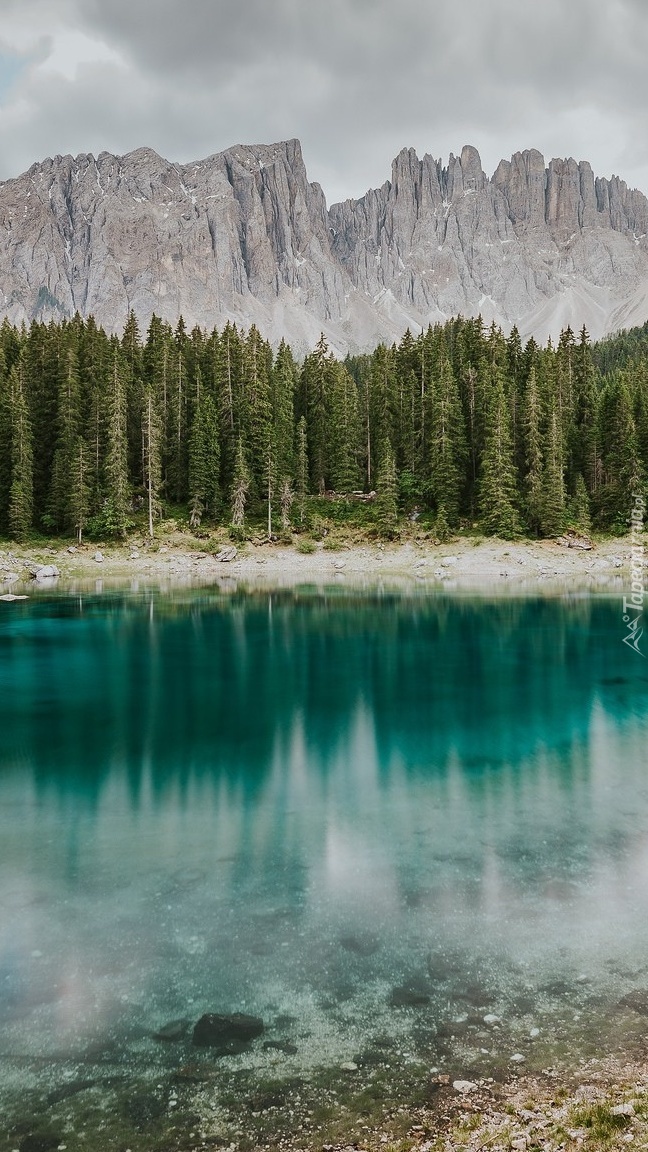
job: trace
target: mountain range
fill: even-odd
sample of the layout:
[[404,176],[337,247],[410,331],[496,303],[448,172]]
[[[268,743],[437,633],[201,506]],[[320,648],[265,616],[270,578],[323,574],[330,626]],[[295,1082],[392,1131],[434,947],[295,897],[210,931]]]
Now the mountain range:
[[188,165],[173,164],[146,147],[122,156],[58,156],[33,165],[25,174],[0,184],[0,316],[17,323],[92,314],[108,331],[121,331],[132,309],[145,329],[153,312],[174,325],[182,314],[187,326],[222,327],[228,319],[247,329],[253,322],[275,344],[284,336],[297,352],[312,349],[322,330],[337,353],[365,350],[454,315],[477,316],[543,342],[569,324],[577,331],[584,323],[594,339],[648,319],[648,199],[619,179],[596,178],[589,163],[554,159],[547,165],[538,150],[517,153],[487,178],[475,147],[466,146],[446,164],[406,148],[393,160],[391,178],[378,189],[328,208],[320,185],[309,181],[297,139],[267,146],[239,146]]

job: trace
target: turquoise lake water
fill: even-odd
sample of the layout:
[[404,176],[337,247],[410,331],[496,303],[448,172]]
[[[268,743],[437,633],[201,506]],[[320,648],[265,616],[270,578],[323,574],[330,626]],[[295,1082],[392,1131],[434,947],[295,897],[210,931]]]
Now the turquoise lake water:
[[618,1002],[648,987],[648,662],[624,646],[620,603],[603,597],[505,598],[300,591],[226,594],[204,589],[162,594],[49,595],[0,607],[0,1091],[19,1094],[73,1075],[81,1062],[154,1069],[187,1059],[192,1031],[179,1045],[160,1045],[151,1034],[170,1020],[238,1010],[263,1017],[267,1038],[286,1044],[286,1052],[256,1044],[221,1063],[265,1073],[351,1063],[376,1043],[431,1067],[482,1070],[518,1063],[541,1066],[631,1041],[646,1020]]

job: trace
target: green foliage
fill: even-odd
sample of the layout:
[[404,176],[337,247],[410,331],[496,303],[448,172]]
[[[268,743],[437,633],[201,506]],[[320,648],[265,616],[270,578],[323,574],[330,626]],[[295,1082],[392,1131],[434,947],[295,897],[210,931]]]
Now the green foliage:
[[[175,330],[154,315],[143,340],[131,314],[120,340],[81,318],[16,330],[6,320],[0,327],[0,532],[25,534],[41,523],[58,532],[123,537],[134,511],[147,517],[150,534],[165,502],[183,510],[194,529],[224,521],[243,533],[246,519],[284,533],[309,528],[309,493],[327,494],[326,521],[359,532],[377,531],[390,538],[398,532],[398,510],[419,512],[422,523],[441,537],[477,520],[485,533],[551,535],[569,525],[618,532],[626,530],[635,494],[645,493],[648,470],[648,337],[643,329],[591,347],[585,328],[578,338],[567,328],[556,346],[523,345],[516,330],[507,338],[493,325],[485,331],[480,320],[457,318],[415,336],[408,331],[397,346],[380,345],[372,354],[336,360],[323,336],[300,368],[285,341],[275,353],[253,325],[247,333],[228,323],[222,332],[187,331],[181,320]],[[377,490],[376,502],[357,500],[354,494]]]
[[302,538],[297,541],[296,550],[302,554],[312,554],[317,551],[316,545],[313,541],[307,538]]
[[392,538],[396,535],[398,523],[397,492],[397,484],[395,458],[389,439],[382,442],[378,463],[376,490],[377,494],[376,503],[377,522],[380,533],[387,538]]
[[592,1104],[587,1104],[573,1110],[571,1117],[572,1124],[576,1127],[589,1129],[592,1138],[605,1142],[629,1126],[631,1117],[613,1112],[611,1105],[603,1101]]

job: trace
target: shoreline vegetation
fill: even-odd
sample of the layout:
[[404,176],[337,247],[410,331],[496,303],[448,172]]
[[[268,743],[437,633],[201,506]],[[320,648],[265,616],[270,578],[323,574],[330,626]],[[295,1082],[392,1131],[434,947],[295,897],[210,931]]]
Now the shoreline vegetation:
[[343,535],[358,529],[385,542],[400,538],[403,524],[414,523],[443,541],[458,533],[475,532],[504,539],[550,539],[563,532],[627,534],[634,507],[645,507],[648,466],[648,358],[645,345],[626,334],[592,347],[584,326],[578,339],[569,327],[545,348],[475,319],[459,317],[366,355],[336,359],[323,336],[300,365],[284,341],[275,352],[253,325],[247,333],[229,324],[221,332],[187,331],[181,319],[174,330],[154,316],[144,339],[132,313],[121,336],[109,335],[89,317],[14,329],[6,320],[0,326],[0,535],[27,544],[33,533],[93,540],[126,540],[134,529],[156,539],[170,518],[200,535],[224,528],[236,544],[264,525],[268,539],[318,531],[318,519],[332,521]]
[[[54,539],[30,547],[0,541],[0,595],[10,596],[53,587],[72,588],[137,582],[143,585],[241,585],[287,588],[303,585],[354,587],[378,587],[508,593],[571,591],[621,593],[630,587],[632,568],[637,561],[632,537],[592,540],[587,538],[509,541],[478,537],[457,537],[441,543],[434,538],[414,538],[398,543],[378,540],[371,543],[327,537],[319,541],[297,538],[294,546],[261,538],[235,546],[223,535],[199,541],[176,530],[152,542],[142,535],[126,543],[109,542],[70,544]],[[648,555],[642,563],[648,568]]]

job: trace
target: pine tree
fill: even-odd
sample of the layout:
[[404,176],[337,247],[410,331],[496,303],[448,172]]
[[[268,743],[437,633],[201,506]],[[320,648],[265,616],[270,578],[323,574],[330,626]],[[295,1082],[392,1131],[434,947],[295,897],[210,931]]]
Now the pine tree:
[[325,492],[330,471],[329,464],[330,427],[329,416],[329,403],[331,371],[335,363],[329,352],[323,333],[314,351],[304,362],[300,378],[301,412],[306,418],[312,488],[322,496]]
[[543,509],[543,459],[541,425],[541,407],[535,365],[533,365],[529,373],[524,401],[523,433],[525,474],[524,489],[527,525],[535,535],[539,535],[542,529]]
[[290,515],[291,509],[294,499],[294,493],[291,481],[287,476],[283,480],[280,494],[281,522],[282,532],[285,534],[290,531]]
[[355,490],[359,483],[358,448],[361,436],[361,427],[359,419],[357,390],[354,381],[344,366],[337,363],[331,373],[328,402],[330,417],[330,439],[329,448],[331,481],[334,489],[339,492],[347,493]]
[[602,525],[620,530],[627,525],[636,494],[643,493],[645,479],[639,455],[631,395],[624,375],[618,374],[609,381],[601,395],[598,417],[598,434],[602,449],[602,484],[596,495],[596,504]]
[[580,342],[573,358],[573,418],[571,422],[571,434],[568,446],[568,473],[567,480],[570,490],[574,491],[579,476],[584,477],[589,491],[593,491],[596,485],[598,452],[596,420],[597,402],[597,392],[596,377],[587,330],[584,325],[580,334]]
[[208,394],[203,394],[194,414],[189,443],[189,501],[191,526],[195,528],[199,526],[204,515],[214,519],[217,515],[219,500],[220,447],[218,433],[218,416],[213,398]]
[[9,499],[11,484],[11,423],[12,419],[9,375],[7,371],[4,353],[0,342],[0,533],[6,532],[8,528],[8,517]]
[[548,536],[558,533],[563,530],[565,519],[565,489],[562,462],[562,440],[559,424],[559,415],[555,408],[550,417],[544,459],[545,460],[542,478],[542,495],[540,525],[543,535]]
[[307,431],[306,420],[303,416],[299,422],[297,429],[296,462],[296,496],[299,512],[300,526],[304,524],[306,516],[306,499],[308,491],[309,465],[307,443]]
[[231,524],[233,528],[241,530],[244,524],[245,512],[251,481],[250,475],[246,460],[242,442],[239,438],[237,450],[231,493]]
[[128,443],[129,478],[137,478],[141,473],[141,462],[142,444],[141,439],[143,387],[142,381],[143,367],[143,354],[140,330],[135,314],[131,310],[122,337],[122,346],[127,370],[126,375]]
[[511,538],[520,534],[521,528],[517,505],[517,488],[509,414],[501,374],[496,368],[491,374],[489,405],[487,416],[486,437],[479,482],[480,511],[483,527],[487,534]]
[[21,363],[19,363],[11,368],[9,389],[11,400],[11,480],[8,515],[9,528],[13,538],[21,543],[26,539],[32,525],[33,505],[33,453],[32,430]]
[[380,450],[376,482],[376,510],[379,529],[382,535],[391,538],[396,534],[398,523],[397,493],[398,489],[395,459],[391,445],[388,440],[384,440]]
[[131,499],[128,469],[128,431],[127,426],[128,404],[127,384],[128,380],[128,369],[118,339],[111,340],[111,361],[106,407],[106,453],[104,473],[104,494],[103,517],[107,530],[119,536],[125,536],[128,527]]
[[142,454],[143,474],[148,522],[148,530],[151,540],[154,535],[154,520],[160,515],[160,491],[162,476],[161,437],[161,420],[157,405],[157,399],[153,385],[149,383],[145,390],[142,408]]
[[464,422],[459,393],[448,356],[444,354],[439,364],[437,376],[433,383],[430,404],[430,415],[428,424],[430,453],[429,469],[430,483],[437,509],[443,508],[445,517],[450,527],[458,523],[462,493],[465,486],[467,451]]
[[78,331],[69,324],[63,331],[59,364],[57,419],[57,436],[52,471],[52,478],[49,495],[49,513],[55,527],[59,530],[74,529],[74,514],[72,506],[71,480],[74,455],[78,439],[82,432],[81,394],[78,359]]
[[586,484],[583,476],[579,474],[576,479],[574,495],[569,503],[569,509],[568,518],[571,526],[585,533],[589,532],[591,525],[591,510],[589,497]]
[[82,436],[78,436],[72,455],[71,486],[71,514],[78,543],[81,544],[89,513],[91,493],[90,471],[88,457],[88,447]]

